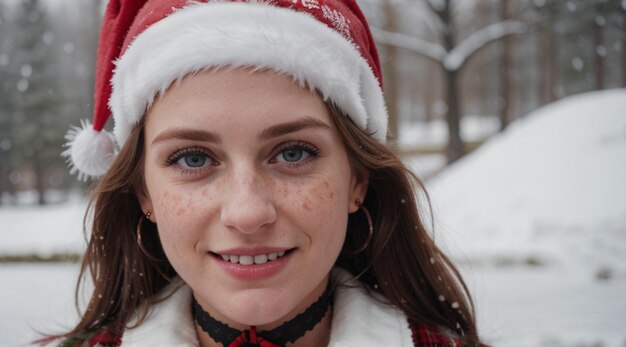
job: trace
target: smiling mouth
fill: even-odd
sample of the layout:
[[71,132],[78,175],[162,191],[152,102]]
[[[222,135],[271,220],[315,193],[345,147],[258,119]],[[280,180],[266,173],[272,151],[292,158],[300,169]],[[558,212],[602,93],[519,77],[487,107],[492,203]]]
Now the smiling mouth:
[[294,250],[290,249],[288,250],[283,250],[264,254],[252,255],[230,255],[213,253],[213,255],[220,258],[225,261],[235,264],[246,265],[256,265],[274,261],[288,254]]

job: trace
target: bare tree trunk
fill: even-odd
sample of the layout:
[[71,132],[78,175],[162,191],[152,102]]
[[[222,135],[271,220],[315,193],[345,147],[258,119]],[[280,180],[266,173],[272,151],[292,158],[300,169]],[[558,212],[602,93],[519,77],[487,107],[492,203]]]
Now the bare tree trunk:
[[622,64],[621,68],[621,79],[622,77],[621,86],[626,89],[626,7],[622,6],[620,12],[622,16],[622,33],[621,37],[622,43],[621,55],[622,59],[621,60]]
[[[397,64],[398,49],[394,46],[388,44],[385,48],[384,77],[385,75],[384,92],[389,116],[388,123],[388,136],[395,139],[398,135],[399,127],[398,116],[399,118],[397,87],[398,83]],[[392,32],[397,32],[398,30],[395,19],[394,6],[392,5],[390,0],[384,0],[385,22],[385,30]]]
[[621,47],[620,53],[621,59],[621,87],[626,89],[626,6],[619,6],[619,12],[621,16]]
[[[9,109],[6,98],[8,93],[4,90],[6,85],[5,82],[6,76],[4,71],[0,70],[0,75],[2,79],[0,82],[0,90],[2,90],[3,96],[0,100],[0,141],[4,141],[3,137],[7,136],[6,141],[9,141],[8,136],[11,132],[4,128],[11,128],[12,118],[8,113]],[[8,169],[10,154],[10,148],[4,149],[1,142],[0,145],[0,207],[3,203],[3,199],[4,193],[8,191],[8,175],[9,171]],[[0,3],[0,42],[6,41],[6,34],[9,30],[5,18],[4,3]],[[3,45],[0,43],[0,49]]]
[[46,188],[45,181],[45,166],[43,162],[42,153],[44,145],[43,144],[43,140],[37,138],[34,145],[34,158],[35,184],[35,188],[37,192],[38,196],[38,205],[46,205],[45,192]]
[[557,99],[556,91],[557,85],[556,71],[557,69],[556,62],[557,60],[556,41],[554,33],[546,29],[543,41],[542,58],[542,63],[545,67],[545,78],[543,86],[543,104],[551,103]]
[[[448,145],[446,150],[447,162],[450,164],[461,158],[465,153],[464,143],[461,137],[459,100],[458,89],[458,71],[443,68],[446,75],[447,105],[448,141]],[[443,30],[443,45],[447,52],[451,51],[455,47],[454,26],[452,16],[452,12],[450,0],[445,0],[445,4],[439,15],[445,25],[447,25],[447,30]]]
[[447,160],[449,164],[454,162],[462,157],[465,153],[464,143],[460,135],[461,131],[460,124],[460,112],[458,102],[459,97],[458,94],[458,71],[446,71],[448,112],[447,113],[448,135],[449,133],[448,146],[446,152]]
[[594,59],[595,57],[595,81],[596,89],[600,90],[605,88],[605,63],[606,49],[604,45],[604,17],[602,17],[602,12],[600,6],[596,4],[594,13],[595,12],[596,16],[593,21]]
[[[426,81],[428,81],[426,87],[421,88],[423,89],[425,100],[424,106],[425,112],[425,122],[431,122],[435,117],[433,106],[433,104],[437,98],[437,94],[434,85],[438,78],[436,71],[436,65],[435,68],[428,68],[426,74]],[[428,64],[431,65],[430,61]]]
[[553,22],[556,21],[556,2],[549,2],[544,9],[539,9],[536,11],[542,11],[545,17],[538,23],[539,29],[538,37],[539,67],[539,95],[540,105],[544,105],[552,102],[557,99],[556,91],[557,83],[557,65],[558,57],[557,42],[554,31],[552,27]]
[[0,207],[3,203],[3,198],[4,192],[8,190],[7,187],[7,181],[6,177],[7,175],[7,171],[4,166],[0,166]]
[[[95,94],[95,68],[96,64],[99,34],[99,30],[93,30],[93,37],[89,37],[87,42],[91,45],[90,48],[90,53],[91,51],[89,62],[92,64],[88,66],[89,75],[88,88],[89,86],[90,106],[91,104],[93,109]],[[91,4],[91,20],[93,28],[100,28],[101,21],[102,17],[101,8],[102,10],[102,0],[94,0]]]
[[[500,98],[501,102],[499,111],[500,121],[500,131],[505,130],[508,125],[512,120],[512,110],[511,106],[512,100],[513,84],[510,75],[512,67],[512,45],[510,37],[504,37],[502,40],[502,47],[500,63]],[[507,21],[510,17],[510,0],[501,0],[500,15],[501,21]]]

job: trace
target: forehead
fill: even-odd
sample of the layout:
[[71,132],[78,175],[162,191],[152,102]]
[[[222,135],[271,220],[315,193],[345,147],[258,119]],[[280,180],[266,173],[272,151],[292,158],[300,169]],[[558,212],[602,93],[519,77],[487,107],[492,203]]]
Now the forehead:
[[179,82],[175,83],[162,95],[156,100],[147,114],[146,124],[148,132],[153,128],[173,127],[177,126],[200,127],[208,126],[212,128],[252,126],[257,127],[291,121],[295,119],[305,117],[317,119],[332,127],[327,107],[318,93],[300,85],[287,75],[268,70],[257,71],[244,68],[224,68],[217,70],[203,71],[186,77]]

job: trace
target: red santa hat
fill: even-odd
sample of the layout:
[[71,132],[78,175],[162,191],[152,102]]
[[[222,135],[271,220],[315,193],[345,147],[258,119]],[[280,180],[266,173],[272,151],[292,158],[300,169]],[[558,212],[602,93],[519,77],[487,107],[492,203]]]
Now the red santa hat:
[[[383,98],[381,71],[376,48],[366,21],[355,0],[216,0],[202,1],[180,0],[110,0],[104,18],[100,36],[96,76],[96,88],[93,125],[87,121],[69,131],[67,136],[68,148],[63,154],[70,161],[71,173],[78,173],[80,180],[104,175],[133,128],[142,118],[157,96],[163,94],[171,84],[194,72],[222,66],[269,69],[292,76],[300,85],[317,90],[325,100],[330,100],[358,126],[380,141],[385,142],[387,126],[387,112]],[[115,121],[113,136],[103,129],[111,114]]]

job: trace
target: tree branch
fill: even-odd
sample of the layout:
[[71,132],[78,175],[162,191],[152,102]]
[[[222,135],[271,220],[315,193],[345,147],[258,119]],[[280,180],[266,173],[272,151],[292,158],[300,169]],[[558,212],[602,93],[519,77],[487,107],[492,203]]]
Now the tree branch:
[[432,16],[428,15],[424,16],[426,18],[427,24],[436,34],[440,34],[446,27],[446,23],[444,23],[441,14],[441,10],[437,8],[441,5],[436,5],[431,2],[431,0],[423,0],[423,2],[428,9],[433,14]]
[[490,43],[512,34],[523,34],[529,29],[526,23],[518,21],[502,21],[488,26],[469,35],[466,39],[451,50],[446,56],[443,61],[443,65],[447,70],[454,71],[458,70],[466,63],[469,58],[475,54],[481,49]]
[[433,60],[442,65],[447,54],[443,46],[433,43],[405,34],[388,32],[372,26],[372,32],[375,38],[378,43],[392,46],[412,52]]

